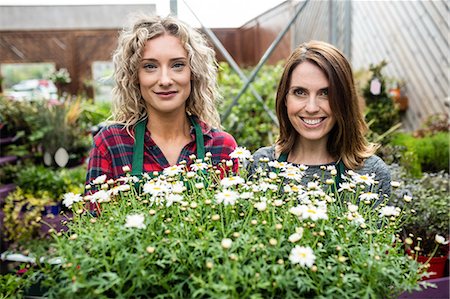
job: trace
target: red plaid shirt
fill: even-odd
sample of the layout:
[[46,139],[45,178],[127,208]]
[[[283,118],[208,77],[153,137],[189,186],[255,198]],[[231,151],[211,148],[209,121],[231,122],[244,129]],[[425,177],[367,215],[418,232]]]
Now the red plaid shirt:
[[[123,125],[115,124],[103,128],[94,138],[94,146],[90,152],[86,184],[89,184],[92,180],[101,175],[106,174],[107,178],[117,178],[124,175],[123,167],[128,165],[131,170],[132,168],[133,151],[134,139],[127,132]],[[238,146],[235,140],[229,133],[210,128],[203,122],[198,120],[204,136],[205,153],[211,152],[212,156],[211,159],[213,165],[217,165],[223,160],[230,160],[229,154]],[[144,138],[144,147],[143,172],[161,171],[170,166],[159,147],[155,143],[151,137],[150,133],[147,128]],[[183,148],[178,159],[177,164],[182,161],[186,161],[188,165],[192,162],[189,157],[192,154],[196,155],[195,129],[191,126],[191,133],[192,141]],[[233,169],[236,173],[238,165],[236,161],[232,161],[234,162]]]

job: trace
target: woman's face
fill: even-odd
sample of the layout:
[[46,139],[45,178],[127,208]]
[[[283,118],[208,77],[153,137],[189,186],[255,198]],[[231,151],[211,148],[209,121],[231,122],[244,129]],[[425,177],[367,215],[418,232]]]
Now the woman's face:
[[324,72],[317,66],[309,61],[305,61],[296,66],[291,75],[291,80],[288,93],[286,99],[287,112],[289,120],[297,132],[300,136],[300,142],[312,142],[326,145],[329,133],[332,129],[336,122],[335,118],[330,107],[328,95],[329,82]]
[[178,38],[167,34],[165,34],[147,41],[144,48],[141,61],[138,72],[138,78],[140,86],[140,91],[145,101],[148,114],[157,114],[185,113],[186,102],[191,92],[191,72],[188,59],[188,55]]

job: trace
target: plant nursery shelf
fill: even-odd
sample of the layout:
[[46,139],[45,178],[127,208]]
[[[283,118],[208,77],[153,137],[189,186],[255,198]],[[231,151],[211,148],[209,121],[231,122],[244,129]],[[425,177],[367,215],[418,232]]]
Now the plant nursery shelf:
[[16,162],[18,159],[18,157],[14,156],[3,156],[5,157],[0,157],[0,166],[5,165],[7,164]]
[[435,284],[437,288],[432,288],[430,287],[426,289],[419,291],[415,291],[411,293],[406,292],[399,296],[398,299],[432,299],[449,298],[450,277],[442,277],[444,278],[439,278],[427,280],[427,282]]
[[16,185],[12,183],[11,184],[7,184],[3,185],[0,186],[0,201],[1,203],[2,199],[6,198],[6,196],[16,188]]

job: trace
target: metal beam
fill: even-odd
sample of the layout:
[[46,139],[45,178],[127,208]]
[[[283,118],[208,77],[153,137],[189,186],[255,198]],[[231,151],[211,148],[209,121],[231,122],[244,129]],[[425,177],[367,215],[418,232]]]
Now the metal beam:
[[305,7],[309,0],[305,0],[302,5],[298,4],[297,9],[293,16],[285,28],[279,34],[266,51],[260,60],[258,64],[252,72],[248,80],[246,80],[245,84],[239,93],[234,99],[232,103],[221,117],[223,122],[230,114],[232,107],[236,104],[241,96],[242,96],[253,81],[261,68],[270,56],[278,44],[287,32],[298,16]]
[[170,0],[170,14],[174,16],[177,16],[178,14],[178,9],[177,0]]
[[[207,35],[215,46],[225,58],[232,68],[238,75],[242,81],[249,81],[245,75],[240,68],[233,58],[225,48],[217,37],[211,29],[204,26],[200,19],[198,17],[185,1],[184,1],[186,5],[191,12],[200,24],[202,28]],[[276,126],[279,126],[278,120],[272,110],[267,106],[262,98],[256,90],[252,87],[250,87],[251,92],[258,102],[262,104],[264,109]]]

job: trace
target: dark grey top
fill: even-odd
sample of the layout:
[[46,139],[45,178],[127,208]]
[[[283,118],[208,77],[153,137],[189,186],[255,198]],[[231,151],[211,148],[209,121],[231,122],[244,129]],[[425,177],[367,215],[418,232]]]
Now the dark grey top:
[[[361,168],[353,170],[355,172],[361,175],[365,174],[369,174],[375,173],[375,181],[379,181],[379,189],[381,193],[390,196],[391,192],[391,176],[390,171],[388,167],[384,161],[379,157],[375,155],[372,155],[364,161],[364,164]],[[266,158],[270,161],[278,160],[275,157],[275,148],[273,144],[272,146],[264,147],[257,150],[253,155],[254,162],[250,167],[250,171],[254,172],[258,165],[265,165],[258,161],[262,158]],[[323,172],[320,167],[324,165],[305,165],[308,167],[305,172],[302,182],[306,183],[312,180],[312,177],[315,173],[321,176]],[[330,178],[331,176],[330,172],[325,172],[325,179]],[[324,166],[333,165],[334,163],[326,164]]]

